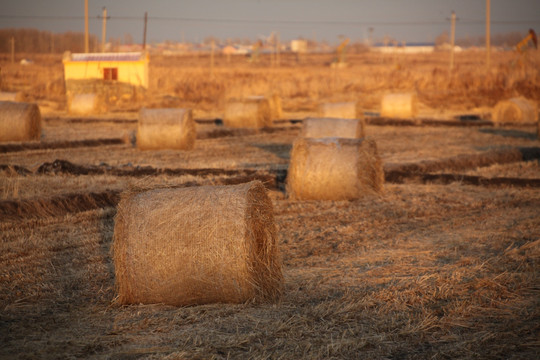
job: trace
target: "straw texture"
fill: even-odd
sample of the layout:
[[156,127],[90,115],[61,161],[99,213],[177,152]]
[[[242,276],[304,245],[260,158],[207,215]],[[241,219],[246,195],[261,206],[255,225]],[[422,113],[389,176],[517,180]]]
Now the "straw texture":
[[357,119],[364,119],[363,110],[358,102],[341,102],[339,103],[325,103],[319,104],[318,110],[318,114],[320,117],[329,118]]
[[177,306],[212,303],[239,303],[251,300],[276,299],[281,293],[282,277],[280,257],[277,246],[272,204],[261,182],[256,181],[239,185],[157,189],[144,192],[126,194],[119,203],[114,232],[114,258],[117,290],[121,304],[153,303],[163,303]]
[[522,97],[517,97],[497,103],[493,111],[492,117],[494,122],[538,122],[538,108],[535,102]]
[[415,118],[418,114],[418,101],[416,93],[393,93],[391,94],[387,94],[382,98],[381,103],[381,117],[400,118]]
[[370,140],[360,139],[327,138],[323,139],[299,138],[294,142],[291,157],[287,180],[287,191],[291,199],[308,200],[343,200],[360,198],[368,194],[380,193],[383,189],[384,175],[381,161],[377,153],[376,143]]
[[365,135],[365,123],[364,119],[349,119],[327,118],[309,118],[304,120],[302,130],[301,136],[307,138],[325,138],[329,137],[348,138],[354,138],[352,139],[363,138]]
[[41,115],[38,105],[33,103],[8,102],[0,101],[0,141],[26,141],[39,140],[41,135]]
[[272,113],[269,100],[262,96],[255,96],[250,98],[239,100],[231,100],[227,103],[223,121],[225,126],[236,128],[260,128],[272,126]]
[[189,150],[193,148],[196,140],[196,126],[193,118],[191,109],[150,109],[142,108],[139,113],[137,133],[136,139],[138,148],[142,150],[172,149],[185,150]]

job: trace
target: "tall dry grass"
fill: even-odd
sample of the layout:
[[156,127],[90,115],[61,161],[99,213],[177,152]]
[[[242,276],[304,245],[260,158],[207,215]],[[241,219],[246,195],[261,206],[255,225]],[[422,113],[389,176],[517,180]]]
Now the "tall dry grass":
[[[467,109],[484,106],[491,107],[498,101],[520,95],[540,102],[540,52],[531,50],[522,57],[513,51],[494,51],[492,55],[492,67],[488,70],[485,66],[485,52],[477,50],[468,50],[456,54],[454,72],[449,72],[449,54],[445,52],[436,52],[429,54],[383,54],[372,52],[349,54],[347,68],[333,69],[329,66],[334,54],[311,54],[298,61],[293,54],[282,54],[280,67],[273,66],[270,55],[261,55],[259,63],[251,63],[245,56],[234,56],[229,63],[225,56],[216,56],[212,69],[209,55],[165,56],[152,53],[150,63],[150,82],[146,105],[174,97],[173,106],[201,109],[208,112],[222,112],[226,101],[231,98],[278,93],[282,98],[285,111],[314,111],[320,101],[359,101],[366,109],[378,109],[382,95],[386,92],[417,91],[421,103],[433,108],[450,109]],[[62,101],[63,90],[61,57],[57,55],[34,56],[34,65],[9,64],[7,57],[0,57],[2,68],[2,90],[23,91],[35,99]]]

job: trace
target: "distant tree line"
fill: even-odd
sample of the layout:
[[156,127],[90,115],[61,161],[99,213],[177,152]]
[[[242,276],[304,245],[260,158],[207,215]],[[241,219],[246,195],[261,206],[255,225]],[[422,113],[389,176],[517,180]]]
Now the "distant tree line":
[[[84,52],[84,33],[80,32],[75,32],[55,33],[33,29],[24,28],[22,29],[0,29],[0,53],[11,53],[11,39],[13,38],[15,42],[15,53],[62,53],[66,51],[77,52]],[[90,51],[97,51],[99,44],[96,36],[90,34],[89,40]]]

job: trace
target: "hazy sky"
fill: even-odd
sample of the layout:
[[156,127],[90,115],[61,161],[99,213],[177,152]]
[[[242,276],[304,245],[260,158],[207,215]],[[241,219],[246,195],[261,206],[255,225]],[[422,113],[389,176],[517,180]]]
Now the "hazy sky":
[[[151,1],[135,0],[89,0],[90,33],[101,38],[101,21],[98,17],[105,6],[108,12],[107,37],[123,38],[125,34],[131,34],[135,42],[142,42],[144,12],[148,11],[147,41],[151,43],[167,40],[179,40],[200,41],[209,36],[221,38],[255,38],[268,35],[273,31],[278,31],[283,40],[299,37],[328,41],[332,43],[339,41],[339,35],[345,35],[354,41],[367,39],[369,28],[373,28],[373,39],[382,40],[385,35],[409,42],[423,42],[432,41],[444,31],[449,31],[451,10],[455,11],[457,16],[456,37],[483,35],[485,31],[486,0],[155,0]],[[56,32],[75,31],[84,31],[84,0],[1,0],[0,28],[26,27]],[[491,34],[518,31],[525,34],[531,27],[540,33],[540,0],[491,0]]]

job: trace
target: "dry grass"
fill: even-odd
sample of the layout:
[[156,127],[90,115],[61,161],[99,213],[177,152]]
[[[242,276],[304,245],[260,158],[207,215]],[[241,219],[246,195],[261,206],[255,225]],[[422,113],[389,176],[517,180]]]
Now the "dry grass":
[[[73,358],[224,359],[228,358],[297,359],[365,358],[369,359],[462,358],[526,359],[538,358],[540,347],[538,340],[540,314],[539,269],[540,247],[539,188],[467,186],[458,180],[446,185],[387,183],[382,195],[347,201],[299,201],[287,199],[282,191],[271,191],[279,247],[283,257],[284,289],[278,303],[214,304],[184,307],[159,305],[117,306],[112,251],[115,207],[50,213],[51,198],[64,201],[69,194],[112,193],[133,186],[153,187],[210,185],[228,182],[235,176],[224,172],[212,175],[153,175],[146,178],[111,175],[38,174],[38,167],[61,158],[87,168],[140,169],[213,168],[242,172],[260,169],[280,174],[288,168],[292,143],[301,132],[297,125],[274,131],[227,132],[223,137],[208,136],[223,131],[223,127],[204,125],[193,151],[165,150],[142,152],[127,144],[86,148],[50,148],[0,153],[0,197],[19,206],[34,204],[39,213],[0,218],[0,358]],[[447,73],[448,53],[397,57],[372,53],[348,56],[349,68],[329,69],[330,55],[312,55],[301,64],[284,55],[281,68],[272,68],[264,55],[259,64],[249,64],[239,58],[229,64],[218,56],[213,77],[208,76],[208,57],[173,58],[154,56],[151,61],[151,91],[158,100],[175,94],[177,107],[195,108],[194,116],[221,117],[226,99],[277,92],[283,98],[284,116],[314,116],[319,102],[361,101],[364,108],[377,110],[383,93],[417,90],[423,114],[478,111],[518,94],[539,101],[538,54],[532,54],[524,68],[512,67],[513,53],[497,53],[492,57],[494,66],[488,73],[483,68],[483,53],[470,51],[456,55],[456,73]],[[540,179],[537,161],[517,161],[505,164],[480,160],[495,152],[510,152],[521,147],[540,147],[535,126],[493,127],[367,126],[368,139],[374,140],[386,169],[413,165],[419,171]],[[136,130],[135,114],[109,114],[94,118],[66,118],[64,114],[50,113],[43,126],[43,142],[124,137]],[[40,102],[61,102],[63,97],[56,80],[62,72],[60,58],[43,58],[26,67],[2,62],[3,90],[23,91]],[[469,167],[477,160],[479,168]]]
[[[415,55],[400,55],[369,53],[348,55],[348,67],[341,69],[331,69],[328,65],[332,60],[333,54],[319,54],[307,56],[300,64],[292,55],[283,54],[281,68],[270,67],[270,59],[263,55],[259,64],[249,63],[242,57],[228,63],[225,57],[216,57],[214,73],[210,77],[210,60],[208,56],[195,56],[189,55],[177,57],[152,55],[150,65],[150,80],[148,105],[174,97],[176,106],[196,109],[194,116],[222,116],[227,99],[243,98],[256,94],[277,94],[282,98],[285,115],[291,111],[308,111],[315,112],[320,102],[358,101],[364,109],[379,110],[382,97],[387,92],[399,92],[416,91],[421,105],[433,109],[472,110],[477,108],[492,107],[499,101],[520,95],[535,101],[540,101],[539,75],[540,57],[539,52],[530,52],[520,66],[516,61],[518,55],[513,52],[496,52],[492,58],[492,67],[488,72],[484,66],[485,55],[480,51],[471,50],[456,54],[454,72],[448,72],[449,55],[444,52]],[[3,86],[6,91],[22,91],[45,106],[52,100],[64,107],[61,56],[35,56],[35,64],[23,66],[6,62],[2,64]]]
[[101,356],[122,357],[142,355],[158,358],[224,358],[229,357],[284,358],[351,358],[361,354],[367,358],[471,358],[532,358],[537,353],[538,292],[539,221],[536,213],[540,202],[538,191],[503,189],[489,191],[463,186],[389,186],[382,198],[339,202],[308,202],[274,201],[279,243],[284,256],[285,286],[282,302],[272,305],[212,305],[176,308],[161,305],[118,307],[110,305],[114,297],[112,261],[109,252],[112,241],[114,209],[102,210],[61,217],[2,224],[2,287],[9,290],[0,294],[4,346],[0,353],[54,358],[58,354],[77,357]]

